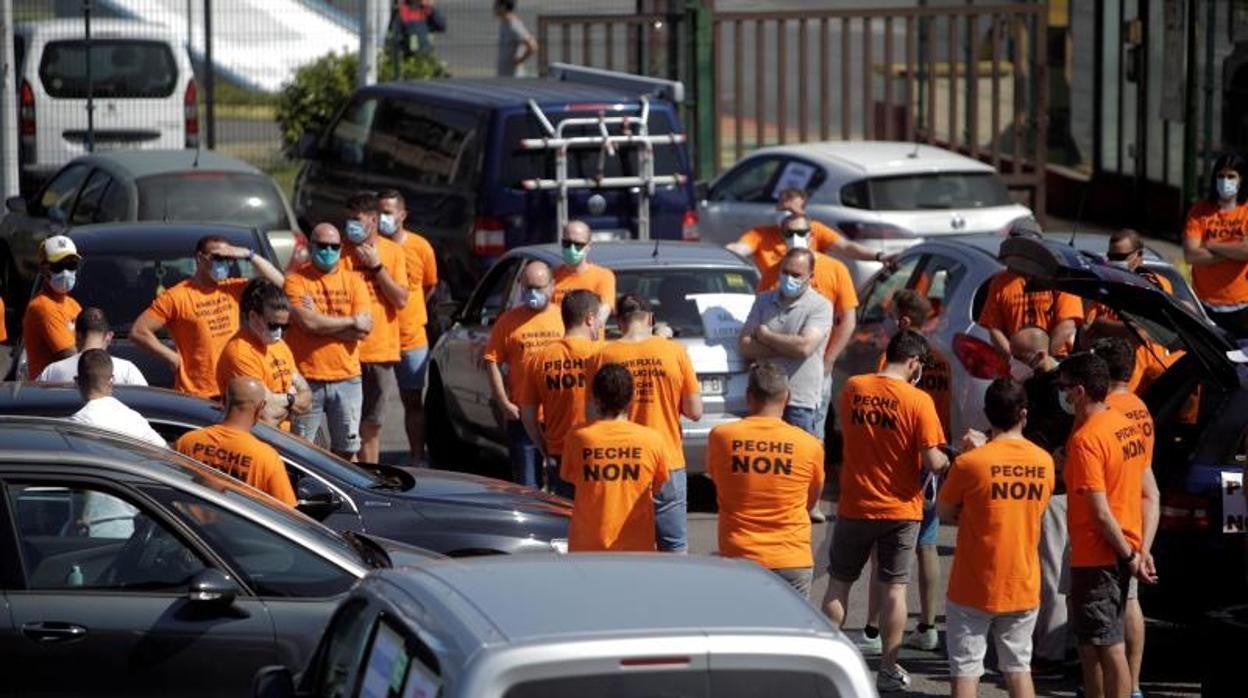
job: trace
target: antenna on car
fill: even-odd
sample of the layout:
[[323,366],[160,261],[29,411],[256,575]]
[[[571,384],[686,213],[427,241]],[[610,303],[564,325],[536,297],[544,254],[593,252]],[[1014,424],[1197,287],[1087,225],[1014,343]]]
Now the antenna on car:
[[1086,203],[1089,191],[1091,187],[1091,182],[1089,182],[1082,192],[1078,209],[1077,208],[1076,218],[1072,225],[1072,230],[1068,246],[1074,247],[1078,226],[1084,214],[1084,207]]
[[916,140],[914,144],[913,150],[906,156],[910,159],[917,159],[919,154],[920,142]]
[[652,259],[657,258],[659,254],[660,239],[656,237],[654,247],[652,253]]
[[199,165],[199,158],[203,148],[198,145],[196,146],[194,158],[192,164],[192,169],[197,169]]

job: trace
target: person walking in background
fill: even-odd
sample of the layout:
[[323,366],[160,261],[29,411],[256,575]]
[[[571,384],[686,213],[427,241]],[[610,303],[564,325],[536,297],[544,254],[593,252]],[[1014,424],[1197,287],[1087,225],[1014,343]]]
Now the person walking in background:
[[[107,351],[113,338],[111,327],[103,311],[98,308],[90,307],[83,310],[74,321],[74,329],[78,353],[48,365],[39,375],[36,380],[42,383],[60,383],[73,382],[77,377],[78,359],[82,352],[92,349],[101,349]],[[135,385],[146,386],[148,383],[138,367],[130,361],[116,357],[111,357],[113,364],[113,385]]]
[[27,306],[22,319],[22,341],[27,357],[27,380],[35,380],[48,364],[73,355],[75,351],[75,318],[81,313],[81,307],[75,299],[69,295],[74,287],[81,258],[72,240],[65,235],[54,235],[45,239],[39,248],[39,265],[40,279],[39,290]]
[[782,416],[789,397],[789,383],[783,369],[765,361],[750,368],[746,394],[748,417],[715,427],[707,438],[706,471],[715,483],[718,508],[718,551],[721,556],[746,558],[774,572],[803,596],[808,598],[813,580],[812,526],[807,513],[820,498],[824,484],[823,443],[804,431],[783,421]]
[[394,20],[396,25],[393,29],[400,40],[404,54],[410,56],[419,53],[431,53],[433,49],[430,33],[445,31],[444,20],[435,4],[435,0],[397,0],[395,10]]
[[1248,239],[1248,188],[1243,181],[1248,174],[1248,162],[1240,154],[1223,154],[1213,165],[1206,197],[1191,208],[1187,218],[1183,240],[1184,259],[1191,267],[1192,285],[1197,296],[1205,306],[1215,323],[1236,338],[1248,338]]
[[525,77],[524,63],[530,59],[538,51],[538,43],[525,26],[516,11],[516,0],[495,0],[494,11],[499,21],[498,47],[496,66],[497,77]]

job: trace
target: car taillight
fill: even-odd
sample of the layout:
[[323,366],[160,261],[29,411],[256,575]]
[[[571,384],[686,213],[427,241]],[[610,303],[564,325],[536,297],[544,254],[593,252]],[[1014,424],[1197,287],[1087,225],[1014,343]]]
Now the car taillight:
[[505,233],[502,221],[494,217],[480,216],[475,219],[472,241],[473,255],[485,257],[499,256],[505,252]]
[[850,221],[838,224],[837,228],[848,237],[854,240],[870,239],[874,240],[907,239],[914,238],[915,234],[911,231],[893,224],[874,222],[860,222]]
[[185,147],[194,148],[198,146],[199,138],[199,120],[197,98],[197,85],[192,78],[188,83],[184,97],[184,115]]
[[685,212],[682,221],[682,231],[681,240],[688,242],[696,242],[700,241],[700,231],[698,225],[699,221],[698,216],[695,210],[690,209]]
[[1207,531],[1211,528],[1210,503],[1205,497],[1186,493],[1167,493],[1162,496],[1160,507],[1159,527],[1163,529],[1181,531]]
[[21,137],[33,139],[36,133],[35,99],[32,88],[27,80],[22,80],[20,88],[19,107],[19,128]]
[[1009,365],[991,344],[979,339],[963,333],[957,333],[953,340],[953,350],[955,355],[969,374],[974,378],[990,380],[1008,375]]

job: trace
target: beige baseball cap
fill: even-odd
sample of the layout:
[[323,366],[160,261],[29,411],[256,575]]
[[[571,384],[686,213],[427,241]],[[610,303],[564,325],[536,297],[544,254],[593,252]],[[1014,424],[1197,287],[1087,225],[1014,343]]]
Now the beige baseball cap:
[[81,258],[74,243],[69,237],[62,235],[54,235],[44,240],[40,247],[39,252],[40,261],[55,263],[70,257]]

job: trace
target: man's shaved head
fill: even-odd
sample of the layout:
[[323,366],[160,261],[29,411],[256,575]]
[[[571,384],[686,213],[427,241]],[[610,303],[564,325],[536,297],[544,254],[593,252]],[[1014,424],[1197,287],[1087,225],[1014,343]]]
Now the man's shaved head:
[[1011,355],[1025,362],[1030,358],[1039,353],[1048,351],[1050,347],[1050,336],[1044,329],[1036,326],[1028,326],[1021,329],[1009,339]]
[[332,223],[320,223],[313,228],[310,238],[313,243],[334,244],[341,244],[341,235],[338,229]]
[[588,243],[591,238],[591,230],[587,224],[579,220],[571,220],[565,226],[563,230],[563,239],[584,243]]
[[553,278],[550,268],[545,262],[536,260],[528,263],[523,270],[523,281],[525,286],[536,288],[547,288],[552,282]]
[[227,387],[225,398],[227,412],[239,411],[246,412],[255,410],[259,404],[263,403],[266,397],[266,388],[262,383],[253,377],[247,376],[240,376],[231,380]]

